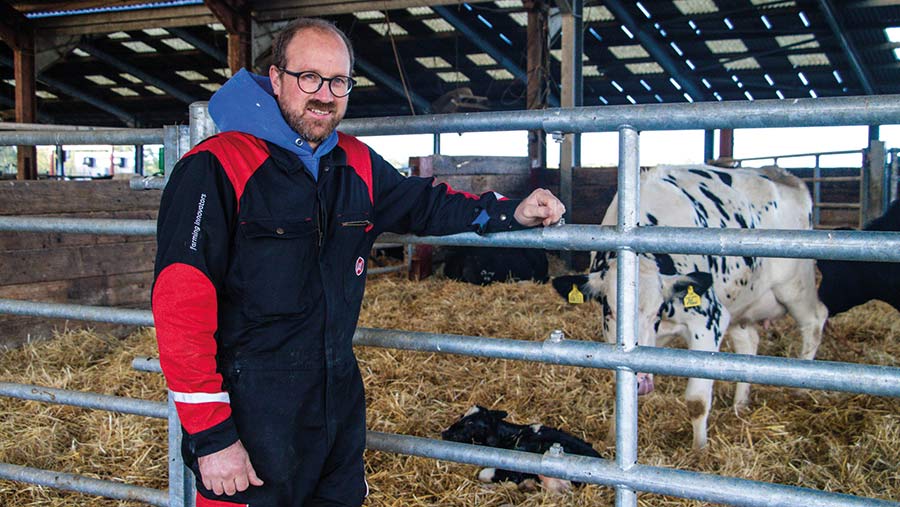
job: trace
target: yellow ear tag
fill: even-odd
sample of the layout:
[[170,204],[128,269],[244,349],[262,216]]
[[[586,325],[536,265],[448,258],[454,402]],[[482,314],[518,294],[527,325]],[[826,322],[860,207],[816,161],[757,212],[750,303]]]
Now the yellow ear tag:
[[697,307],[701,305],[701,297],[694,292],[693,286],[688,286],[688,290],[687,294],[683,297],[683,304],[684,308],[688,308]]
[[572,289],[568,295],[568,302],[571,304],[584,304],[584,296],[578,288],[576,284],[572,284]]

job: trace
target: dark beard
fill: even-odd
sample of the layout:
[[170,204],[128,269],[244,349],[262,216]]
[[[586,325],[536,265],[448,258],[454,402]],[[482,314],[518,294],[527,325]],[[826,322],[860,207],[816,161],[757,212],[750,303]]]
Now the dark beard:
[[[333,116],[324,133],[318,136],[314,133],[312,125],[302,118],[302,114],[296,114],[283,108],[279,102],[279,107],[284,118],[288,125],[304,139],[309,142],[317,144],[321,143],[330,136],[340,122],[341,118]],[[316,101],[311,101],[306,104],[306,107],[312,107],[324,111],[336,112],[336,106],[333,104],[328,104]]]

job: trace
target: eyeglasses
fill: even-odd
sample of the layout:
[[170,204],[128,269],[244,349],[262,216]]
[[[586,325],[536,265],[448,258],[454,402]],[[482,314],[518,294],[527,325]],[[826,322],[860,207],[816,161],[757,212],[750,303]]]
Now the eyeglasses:
[[348,95],[356,83],[354,79],[348,76],[335,76],[330,78],[326,78],[313,71],[292,72],[281,66],[280,71],[296,78],[299,89],[308,94],[315,94],[320,90],[325,82],[328,82],[328,86],[331,93],[336,97],[343,97]]

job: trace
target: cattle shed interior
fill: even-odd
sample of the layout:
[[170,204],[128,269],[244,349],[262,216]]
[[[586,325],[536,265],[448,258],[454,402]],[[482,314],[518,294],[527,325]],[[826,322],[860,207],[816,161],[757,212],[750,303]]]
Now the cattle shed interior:
[[[0,104],[3,120],[55,124],[152,127],[187,122],[188,103],[206,100],[241,66],[265,74],[270,63],[272,35],[288,20],[302,15],[328,18],[347,33],[357,52],[355,88],[347,117],[370,117],[466,111],[516,110],[558,106],[563,98],[571,105],[613,105],[852,96],[900,92],[900,2],[893,0],[613,0],[576,2],[535,0],[457,1],[397,0],[380,1],[128,0],[110,1],[2,0],[0,30]],[[34,118],[16,117],[16,79],[14,69],[17,50],[34,53],[35,96],[18,96],[27,117],[29,102],[34,100]],[[577,36],[565,41],[563,26],[571,21]]]

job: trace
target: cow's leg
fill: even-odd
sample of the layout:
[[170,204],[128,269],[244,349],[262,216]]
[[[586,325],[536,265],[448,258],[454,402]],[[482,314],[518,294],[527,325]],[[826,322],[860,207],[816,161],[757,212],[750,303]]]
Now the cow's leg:
[[[732,341],[732,345],[735,352],[739,354],[743,354],[756,355],[758,350],[759,338],[758,332],[752,324],[743,324],[730,326],[728,333]],[[733,405],[736,413],[749,405],[749,400],[750,384],[746,382],[737,382],[735,389]]]
[[[707,440],[707,422],[712,400],[713,384],[713,379],[689,378],[685,395],[686,404],[693,428],[693,449],[700,449],[706,446]],[[713,301],[711,305],[719,305],[717,312],[720,316],[716,322],[709,324],[706,317],[713,310],[712,306],[706,308],[705,312],[701,314],[694,314],[687,328],[693,331],[687,339],[689,350],[717,352],[722,338],[730,323],[730,314],[724,306],[720,306],[717,301]]]
[[787,283],[772,288],[777,300],[783,305],[798,324],[802,338],[802,347],[799,358],[810,360],[814,358],[822,339],[824,325],[828,315],[827,309],[818,298],[815,285],[815,268],[812,260],[798,263],[796,277]]

